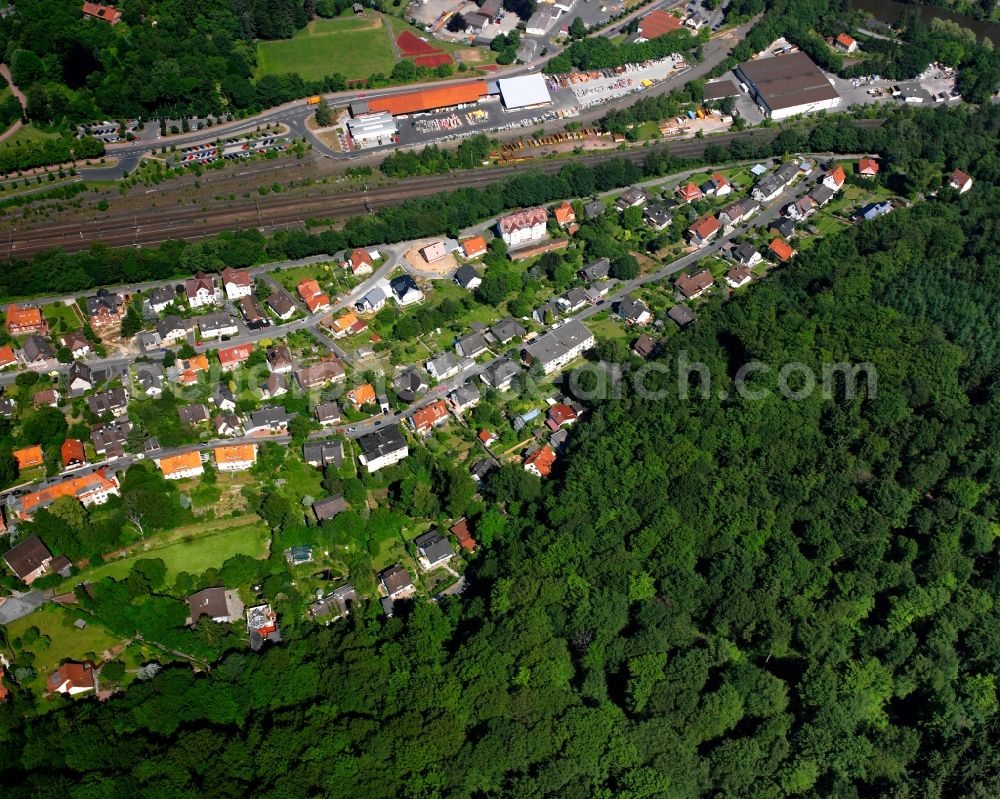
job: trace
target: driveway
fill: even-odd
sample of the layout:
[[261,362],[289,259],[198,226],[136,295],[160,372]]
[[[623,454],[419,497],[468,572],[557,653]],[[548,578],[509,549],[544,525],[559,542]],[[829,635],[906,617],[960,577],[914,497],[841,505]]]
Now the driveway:
[[0,623],[5,625],[29,615],[48,600],[44,593],[36,590],[23,594],[17,594],[0,601]]

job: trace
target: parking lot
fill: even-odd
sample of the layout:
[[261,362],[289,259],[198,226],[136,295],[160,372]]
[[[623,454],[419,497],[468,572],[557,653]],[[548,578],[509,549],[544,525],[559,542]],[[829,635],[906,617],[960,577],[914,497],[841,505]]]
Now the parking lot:
[[126,120],[123,124],[113,120],[105,120],[89,126],[78,126],[77,136],[78,138],[88,134],[105,143],[116,143],[124,140],[121,134],[124,127],[124,134],[126,138],[137,133],[140,124],[138,120]]
[[220,159],[231,160],[247,159],[256,155],[263,155],[271,151],[280,152],[287,150],[288,142],[284,136],[265,136],[259,139],[237,138],[224,141],[221,147],[212,142],[206,142],[179,149],[174,157],[174,165],[210,164]]
[[615,99],[643,91],[659,82],[674,76],[689,68],[680,56],[639,64],[628,65],[621,70],[608,69],[558,76],[558,81],[561,88],[568,88],[573,94],[580,109],[603,104]]

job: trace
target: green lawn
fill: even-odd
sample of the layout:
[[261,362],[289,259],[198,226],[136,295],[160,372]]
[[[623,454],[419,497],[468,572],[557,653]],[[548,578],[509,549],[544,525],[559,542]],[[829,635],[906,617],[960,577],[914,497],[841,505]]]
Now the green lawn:
[[[45,319],[49,322],[50,328],[57,332],[77,330],[81,327],[81,323],[72,306],[65,305],[61,303],[54,303],[45,305],[43,311]],[[57,324],[61,321],[64,323],[62,328]]]
[[297,73],[306,80],[318,80],[337,71],[349,79],[365,78],[377,71],[388,75],[396,62],[391,42],[386,28],[380,16],[367,16],[362,18],[350,17],[314,21],[289,40],[258,42],[257,48],[258,60],[257,76]]
[[0,148],[6,148],[29,142],[39,141],[57,138],[57,134],[45,132],[28,123],[20,128],[18,132],[0,144]]
[[[72,608],[49,604],[41,607],[33,613],[6,626],[6,631],[11,642],[20,637],[31,627],[36,627],[49,641],[42,639],[27,647],[36,656],[33,666],[38,676],[30,685],[40,691],[44,690],[48,676],[65,660],[101,659],[101,653],[120,643],[121,639],[90,620],[89,615],[77,612]],[[79,630],[72,625],[80,617],[86,618],[88,623],[85,629]]]
[[246,516],[236,519],[211,519],[172,531],[158,541],[151,539],[149,549],[136,549],[128,557],[109,561],[92,569],[87,569],[70,581],[75,585],[83,578],[92,582],[108,576],[120,579],[128,574],[135,560],[143,558],[161,558],[166,565],[168,582],[172,580],[182,571],[197,575],[212,567],[219,567],[228,559],[238,553],[260,558],[266,551],[268,532],[264,523],[254,517]]

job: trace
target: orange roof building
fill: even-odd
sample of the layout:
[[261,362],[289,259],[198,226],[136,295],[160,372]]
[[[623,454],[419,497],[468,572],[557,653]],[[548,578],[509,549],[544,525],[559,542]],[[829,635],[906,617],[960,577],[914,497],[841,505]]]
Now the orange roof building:
[[564,227],[569,224],[575,221],[575,212],[572,206],[568,201],[564,201],[563,203],[555,208],[553,212],[556,221],[559,225]]
[[253,343],[246,343],[218,350],[218,354],[222,370],[225,372],[231,371],[249,358],[253,351],[254,347]]
[[857,41],[852,37],[845,33],[840,33],[835,38],[835,44],[838,48],[850,52],[857,49]]
[[180,454],[159,459],[158,464],[163,474],[166,479],[183,479],[195,477],[205,473],[199,451],[191,451]]
[[470,532],[467,520],[463,517],[450,528],[450,532],[455,536],[462,548],[469,552],[474,551],[477,545]]
[[105,21],[113,26],[117,24],[121,21],[122,13],[113,7],[90,2],[84,2],[82,6],[83,15],[87,16]]
[[77,439],[67,439],[63,441],[60,449],[62,462],[64,469],[76,468],[87,464],[85,448],[83,442]]
[[43,333],[46,329],[46,325],[40,309],[31,307],[22,307],[12,304],[7,308],[6,321],[8,332],[12,335],[24,335],[32,333]]
[[12,347],[8,346],[2,346],[0,349],[0,369],[13,365],[17,363],[16,355]]
[[386,111],[395,116],[458,106],[477,102],[488,94],[487,83],[481,80],[454,85],[428,89],[367,100],[368,111],[372,113]]
[[699,219],[688,228],[689,237],[693,243],[702,244],[709,242],[720,229],[721,225],[717,218],[713,215],[709,214]]
[[182,359],[177,362],[179,374],[178,381],[186,385],[189,385],[197,381],[197,374],[201,372],[205,372],[209,370],[209,363],[206,355],[197,355],[189,359]]
[[74,695],[88,691],[96,690],[97,686],[96,679],[96,673],[91,663],[85,663],[66,662],[50,675],[47,682],[47,687],[50,692]]
[[776,238],[770,242],[769,248],[781,262],[788,262],[797,252],[786,242],[780,238]]
[[214,454],[217,468],[221,471],[235,471],[251,469],[256,460],[256,446],[252,444],[238,444],[240,445],[222,446],[218,447],[214,450]]
[[876,159],[864,157],[860,159],[857,165],[858,173],[863,176],[876,176],[879,172],[879,165]]
[[651,40],[670,32],[683,28],[681,21],[675,16],[664,10],[654,10],[640,19],[638,27],[638,33],[642,39]]
[[363,405],[370,404],[376,403],[376,396],[374,388],[371,384],[366,383],[346,393],[346,397],[352,404],[356,410],[360,410]]
[[412,426],[415,432],[420,433],[426,433],[448,420],[448,411],[446,403],[442,400],[438,400],[416,411],[411,415],[410,420]]
[[555,451],[547,444],[545,444],[527,457],[524,462],[524,469],[529,472],[534,474],[539,477],[546,478],[551,474],[552,467],[556,459]]
[[44,464],[44,458],[41,446],[35,445],[14,451],[13,454],[18,463],[19,469],[29,468]]
[[684,186],[678,186],[676,193],[683,203],[692,202],[699,200],[704,196],[699,187],[692,182],[690,182]]
[[476,236],[463,242],[462,245],[464,254],[467,259],[479,257],[487,252],[487,245],[483,236]]
[[330,300],[328,295],[322,291],[317,281],[313,279],[304,279],[298,284],[297,289],[300,296],[311,312],[315,312],[319,310],[324,310],[330,306]]
[[66,496],[74,497],[85,506],[104,504],[110,496],[119,494],[119,484],[113,473],[109,475],[103,468],[92,473],[65,480],[32,493],[14,499],[13,508],[21,519],[30,519],[36,509],[47,507],[57,499]]
[[358,322],[358,318],[355,312],[351,311],[347,311],[330,322],[329,327],[335,337],[339,338],[348,334],[353,326]]

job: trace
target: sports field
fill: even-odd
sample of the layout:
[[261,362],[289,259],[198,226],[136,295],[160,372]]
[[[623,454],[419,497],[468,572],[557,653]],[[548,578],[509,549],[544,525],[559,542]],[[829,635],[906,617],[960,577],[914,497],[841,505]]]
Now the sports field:
[[257,44],[257,77],[270,74],[296,73],[306,80],[318,80],[337,71],[349,79],[361,79],[377,72],[389,74],[396,62],[388,32],[380,16],[344,17],[327,20],[315,20],[289,40],[261,41]]

